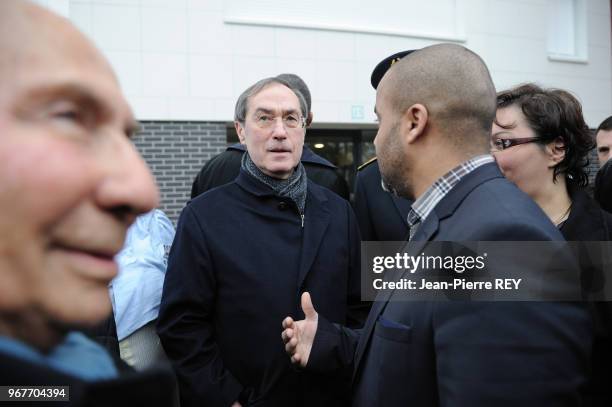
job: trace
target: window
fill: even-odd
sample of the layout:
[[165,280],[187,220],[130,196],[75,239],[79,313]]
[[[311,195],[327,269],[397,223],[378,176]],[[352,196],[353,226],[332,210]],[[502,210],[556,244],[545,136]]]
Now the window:
[[547,43],[549,58],[550,60],[572,62],[587,62],[587,42],[586,7],[585,0],[548,0],[548,39]]
[[327,0],[304,0],[297,2],[289,2],[281,0],[229,0],[225,9],[225,22],[231,24],[240,24],[300,28],[393,35],[452,41],[465,41],[464,13],[464,0],[438,0],[427,2],[419,0],[385,0],[381,1]]

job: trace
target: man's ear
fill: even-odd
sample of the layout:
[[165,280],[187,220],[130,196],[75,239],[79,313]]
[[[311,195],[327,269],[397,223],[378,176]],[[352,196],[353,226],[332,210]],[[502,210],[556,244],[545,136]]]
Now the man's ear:
[[310,127],[311,124],[313,120],[313,113],[311,112],[310,111],[306,119],[306,127]]
[[549,143],[545,146],[545,150],[549,159],[549,167],[554,167],[558,164],[565,158],[566,150],[566,146],[564,141],[561,137],[557,137],[555,140]]
[[401,126],[402,132],[407,136],[406,141],[409,143],[413,143],[424,133],[428,120],[428,112],[426,107],[421,104],[414,104],[407,109],[403,114],[401,120],[402,121]]
[[246,141],[244,135],[244,128],[240,122],[236,121],[234,123],[235,129],[237,133],[239,140],[241,144],[246,144]]

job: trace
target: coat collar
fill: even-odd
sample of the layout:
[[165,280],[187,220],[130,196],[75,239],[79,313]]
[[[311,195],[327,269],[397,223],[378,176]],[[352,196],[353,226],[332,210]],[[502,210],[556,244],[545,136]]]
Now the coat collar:
[[267,185],[250,175],[245,171],[241,168],[238,176],[235,181],[238,185],[248,192],[258,197],[271,196],[275,195],[274,191]]
[[463,200],[470,192],[483,183],[496,178],[505,178],[494,161],[483,165],[466,175],[447,195],[436,207],[434,211],[440,220],[444,219],[452,215]]
[[[274,196],[276,195],[272,189],[267,185],[253,177],[241,168],[238,176],[235,181],[238,185],[248,192],[256,196]],[[325,207],[328,199],[325,193],[322,189],[323,188],[315,184],[308,178],[308,199],[312,198],[317,206],[322,205]],[[305,211],[309,211],[307,207]]]
[[[329,210],[328,199],[323,188],[308,180],[307,195],[304,217],[304,223],[300,267],[298,273],[298,293],[300,293],[305,279],[315,259],[324,235],[329,225],[331,216]],[[239,174],[235,181],[239,186],[252,195],[259,197],[272,197],[277,196],[271,188],[253,177],[241,169]]]

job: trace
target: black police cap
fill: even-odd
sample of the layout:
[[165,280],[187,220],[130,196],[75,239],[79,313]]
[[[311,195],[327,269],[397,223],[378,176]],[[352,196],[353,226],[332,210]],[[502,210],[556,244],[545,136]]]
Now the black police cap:
[[371,76],[371,83],[374,89],[376,89],[384,75],[391,66],[407,55],[408,55],[416,50],[406,50],[394,54],[382,60],[374,69]]

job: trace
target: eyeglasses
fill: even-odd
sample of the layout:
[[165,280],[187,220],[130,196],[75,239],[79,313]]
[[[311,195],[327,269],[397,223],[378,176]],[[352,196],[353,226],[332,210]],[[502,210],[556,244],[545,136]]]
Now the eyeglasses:
[[525,138],[501,139],[492,140],[492,148],[497,151],[501,151],[517,145],[525,144],[539,141],[539,137],[529,137]]
[[305,119],[301,116],[297,114],[289,114],[282,117],[278,116],[274,116],[266,114],[259,114],[254,117],[255,124],[262,129],[268,129],[273,127],[277,121],[278,118],[281,118],[283,125],[286,129],[292,129],[301,128],[305,127]]

